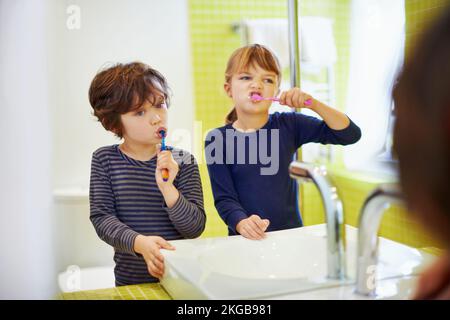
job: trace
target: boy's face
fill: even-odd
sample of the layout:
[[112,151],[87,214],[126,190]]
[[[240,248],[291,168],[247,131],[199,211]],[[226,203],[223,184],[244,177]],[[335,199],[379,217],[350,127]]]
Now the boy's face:
[[155,97],[153,106],[147,99],[140,108],[122,115],[121,116],[121,120],[123,128],[123,138],[130,142],[146,145],[154,145],[162,142],[159,132],[163,128],[167,133],[167,106],[165,102],[164,95],[160,94]]
[[277,95],[279,90],[278,87],[278,77],[274,72],[263,69],[257,65],[251,65],[248,70],[242,71],[233,75],[231,80],[231,84],[225,83],[224,88],[228,96],[233,99],[236,109],[249,114],[267,113],[272,101],[252,101],[249,97],[255,93],[263,97],[273,97]]

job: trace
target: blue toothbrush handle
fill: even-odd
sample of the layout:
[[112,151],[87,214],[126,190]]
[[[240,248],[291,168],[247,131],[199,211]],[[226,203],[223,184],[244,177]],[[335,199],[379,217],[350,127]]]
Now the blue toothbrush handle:
[[[168,169],[162,169],[162,177],[164,182],[167,182],[169,178],[169,173]],[[163,151],[167,150],[167,148],[165,142],[165,137],[163,137],[162,140],[161,147],[161,151]]]

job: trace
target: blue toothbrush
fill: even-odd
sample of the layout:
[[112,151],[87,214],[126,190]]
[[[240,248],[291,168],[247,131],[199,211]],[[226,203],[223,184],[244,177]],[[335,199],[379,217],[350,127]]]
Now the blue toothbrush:
[[[166,144],[165,141],[166,134],[165,130],[160,130],[159,133],[162,139],[161,146],[161,151],[167,150]],[[162,169],[162,175],[163,181],[167,182],[169,178],[169,173],[168,169]]]

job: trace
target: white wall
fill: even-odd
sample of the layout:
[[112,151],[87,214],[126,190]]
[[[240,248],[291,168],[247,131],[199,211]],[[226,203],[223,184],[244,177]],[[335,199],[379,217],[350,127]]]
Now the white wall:
[[[172,105],[169,111],[169,143],[171,133],[176,127],[191,130],[194,114],[188,27],[187,0],[85,0],[69,1],[53,0],[54,11],[53,34],[55,47],[50,58],[52,89],[53,140],[55,148],[54,181],[55,188],[80,186],[87,187],[89,180],[91,153],[99,147],[119,142],[112,134],[106,132],[91,114],[91,109],[88,99],[88,89],[91,81],[97,71],[107,63],[124,62],[139,60],[149,64],[163,73],[166,77],[173,92]],[[66,25],[67,20],[74,16],[66,11],[72,5],[76,5],[80,10],[80,28],[70,30]]]
[[[97,71],[106,65],[118,62],[142,61],[157,69],[166,76],[173,93],[172,104],[169,110],[169,142],[174,128],[192,131],[193,113],[193,99],[189,45],[187,0],[127,0],[84,0],[70,1],[52,0],[52,18],[49,23],[53,47],[49,58],[51,69],[50,79],[51,95],[51,106],[54,150],[53,185],[59,195],[55,202],[55,214],[53,220],[56,224],[55,236],[59,244],[56,249],[57,259],[57,272],[62,272],[70,265],[76,265],[82,268],[103,265],[111,265],[113,253],[112,248],[99,239],[89,219],[89,205],[87,195],[89,185],[91,154],[99,147],[120,142],[113,134],[106,131],[92,115],[92,110],[88,100],[88,88]],[[69,190],[74,190],[75,197],[71,196]]]
[[[0,299],[31,298],[43,299],[52,298],[57,291],[57,274],[68,264],[78,264],[82,267],[98,263],[90,258],[95,255],[98,261],[111,262],[112,250],[94,235],[89,220],[88,204],[86,197],[79,202],[62,198],[54,199],[52,190],[70,187],[88,187],[92,152],[100,146],[119,142],[112,135],[106,132],[92,116],[88,98],[89,85],[96,72],[107,62],[124,62],[140,60],[153,66],[166,76],[174,94],[169,112],[169,134],[176,128],[193,129],[193,103],[187,15],[187,0],[71,0],[0,0],[0,103],[1,113],[0,122],[2,155],[0,164]],[[80,29],[69,30],[66,23],[70,15],[66,11],[71,4],[80,9]],[[101,253],[95,250],[100,247],[104,249]]]
[[0,176],[0,299],[29,298],[33,299],[50,298],[56,291],[52,209],[51,180],[51,161],[52,153],[48,98],[48,83],[46,57],[48,52],[45,22],[47,10],[47,4],[45,0],[28,1],[24,0],[13,1],[1,0],[0,5],[0,104],[1,111],[0,124],[0,143],[1,147]]

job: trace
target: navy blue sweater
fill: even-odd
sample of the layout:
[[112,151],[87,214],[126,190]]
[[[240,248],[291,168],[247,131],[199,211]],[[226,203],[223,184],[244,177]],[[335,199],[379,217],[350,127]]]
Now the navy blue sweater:
[[268,122],[260,129],[252,133],[245,133],[235,130],[230,124],[213,130],[209,132],[205,142],[205,152],[216,208],[222,219],[227,224],[230,235],[235,235],[237,223],[253,214],[257,214],[264,219],[269,219],[270,223],[267,231],[272,231],[293,228],[303,226],[298,205],[298,194],[296,181],[289,177],[288,168],[296,151],[301,145],[311,142],[346,145],[357,142],[361,136],[361,130],[350,119],[350,124],[347,128],[340,130],[334,130],[328,127],[324,121],[316,118],[299,113],[276,113],[269,116]]

